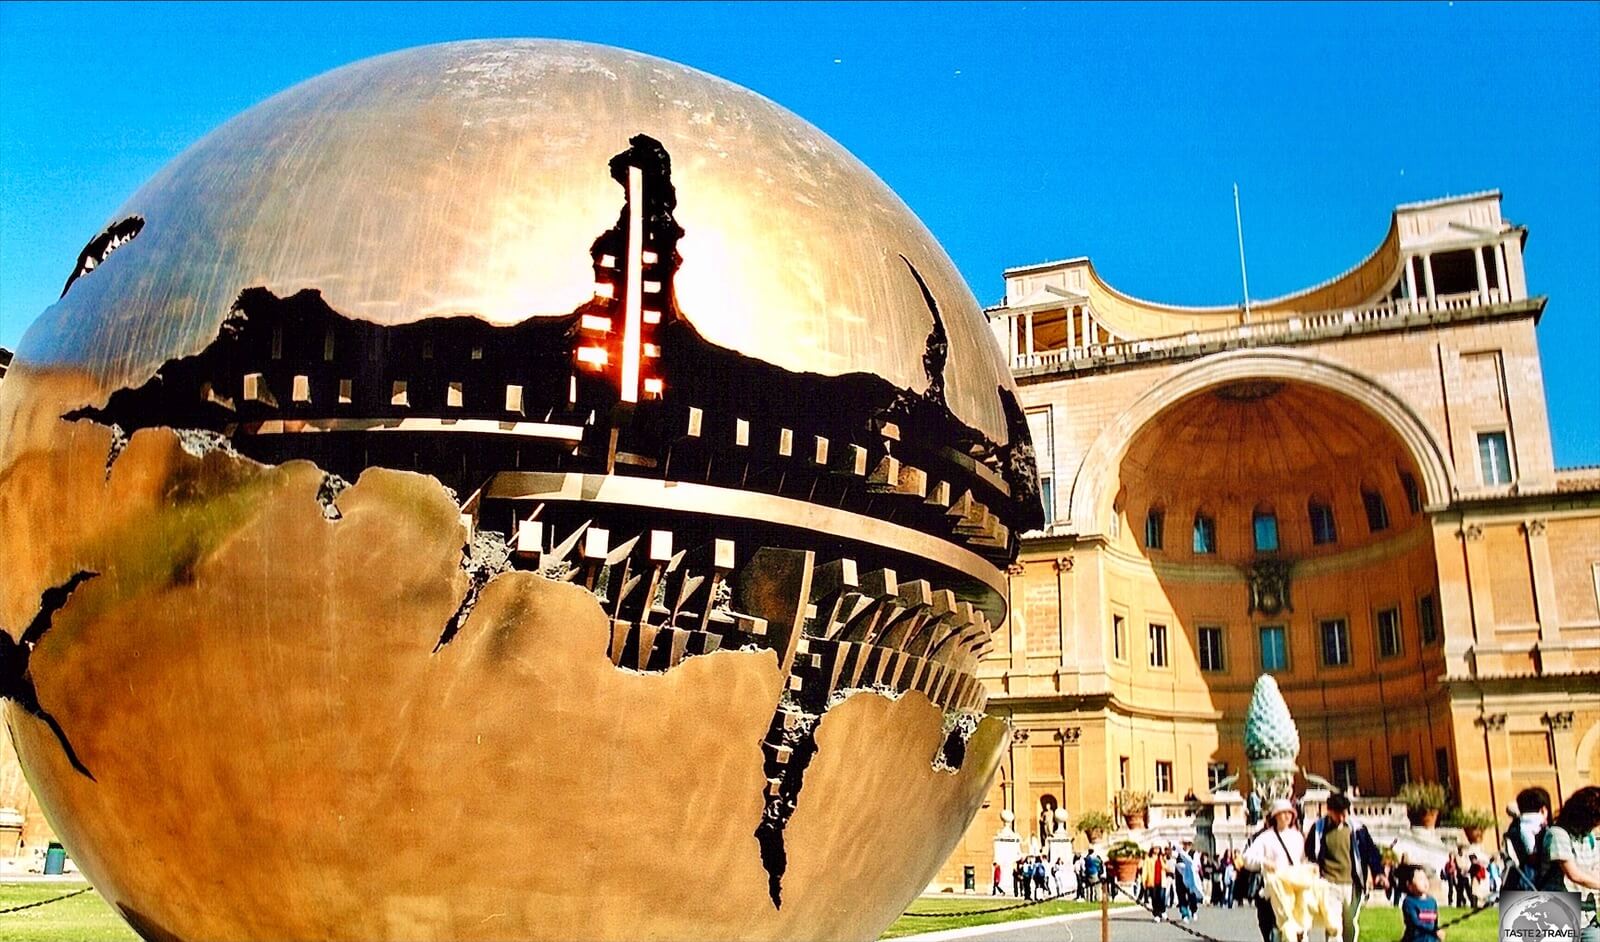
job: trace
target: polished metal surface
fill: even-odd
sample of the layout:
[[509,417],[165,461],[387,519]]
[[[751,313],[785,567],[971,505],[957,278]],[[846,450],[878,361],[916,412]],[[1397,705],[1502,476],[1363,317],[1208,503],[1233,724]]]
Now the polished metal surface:
[[282,296],[314,288],[341,313],[385,324],[461,313],[500,323],[572,312],[594,293],[590,242],[615,222],[622,199],[606,163],[640,132],[661,141],[671,157],[683,262],[676,278],[678,308],[709,340],[788,369],[833,375],[862,370],[920,392],[928,386],[921,357],[932,319],[908,261],[926,282],[949,332],[946,392],[955,415],[1003,445],[1009,437],[996,390],[1013,383],[979,306],[948,257],[917,218],[874,174],[817,128],[748,90],[674,63],[622,50],[571,42],[501,40],[453,43],[398,52],[346,66],[285,91],[221,126],[167,166],[112,217],[143,216],[143,229],[78,280],[27,336],[18,353],[25,362],[87,365],[105,390],[141,382],[167,358],[203,348],[242,289],[260,286]]
[[783,907],[772,905],[755,830],[764,808],[763,737],[786,684],[770,650],[721,650],[651,674],[614,667],[605,652],[609,621],[590,592],[528,573],[506,573],[489,582],[457,638],[434,653],[435,638],[466,589],[458,505],[425,476],[374,469],[336,499],[340,519],[330,520],[316,500],[323,475],[306,461],[270,468],[214,451],[196,458],[167,430],[138,431],[106,475],[110,430],[94,428],[14,458],[0,475],[0,555],[8,562],[0,624],[26,624],[39,600],[31,587],[57,584],[75,570],[101,573],[80,584],[31,655],[35,690],[94,778],[74,769],[49,725],[11,701],[4,712],[30,781],[62,838],[100,893],[150,939],[873,939],[931,879],[983,799],[1008,737],[1001,720],[982,719],[956,772],[935,765],[945,739],[942,713],[920,694],[850,693],[819,717],[813,757],[787,828]]

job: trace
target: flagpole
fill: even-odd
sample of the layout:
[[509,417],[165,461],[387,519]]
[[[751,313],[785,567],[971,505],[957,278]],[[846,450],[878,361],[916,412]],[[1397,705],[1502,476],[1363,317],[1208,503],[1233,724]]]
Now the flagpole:
[[1248,322],[1251,311],[1242,227],[1242,219],[1238,184],[1234,183],[1233,189],[1239,249],[1244,300],[1244,313],[1246,322]]

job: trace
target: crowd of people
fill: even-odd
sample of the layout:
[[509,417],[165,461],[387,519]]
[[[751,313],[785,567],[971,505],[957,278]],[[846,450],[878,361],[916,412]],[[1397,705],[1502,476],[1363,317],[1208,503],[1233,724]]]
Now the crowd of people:
[[[1524,788],[1511,808],[1501,853],[1474,846],[1454,853],[1437,873],[1380,851],[1367,828],[1351,814],[1348,796],[1330,795],[1323,815],[1302,830],[1294,804],[1278,799],[1264,809],[1263,824],[1241,850],[1214,856],[1196,852],[1191,841],[1152,848],[1140,859],[1135,892],[1156,921],[1192,921],[1200,906],[1254,906],[1263,942],[1308,942],[1283,932],[1266,887],[1265,875],[1310,862],[1338,896],[1343,942],[1359,942],[1361,910],[1370,890],[1382,891],[1401,910],[1405,931],[1402,942],[1440,942],[1439,902],[1429,892],[1437,885],[1447,907],[1486,907],[1505,889],[1579,892],[1584,921],[1579,942],[1600,942],[1595,905],[1600,894],[1600,787],[1588,786],[1573,792],[1555,813],[1549,793],[1541,788]],[[1071,895],[1080,900],[1097,901],[1110,864],[1093,848],[1069,862],[1031,855],[1018,862],[1012,877],[1015,895],[1033,900]],[[993,893],[1003,893],[999,864],[995,864]]]

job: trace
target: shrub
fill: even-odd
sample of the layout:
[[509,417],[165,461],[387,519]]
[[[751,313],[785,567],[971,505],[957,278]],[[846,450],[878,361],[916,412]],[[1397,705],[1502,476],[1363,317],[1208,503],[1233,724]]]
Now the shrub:
[[1412,782],[1403,786],[1397,796],[1398,800],[1405,804],[1408,810],[1413,812],[1434,811],[1442,810],[1446,806],[1447,798],[1445,788],[1438,783],[1424,782]]
[[1494,826],[1497,820],[1490,811],[1480,808],[1458,808],[1452,810],[1447,819],[1447,824],[1453,827],[1482,829],[1486,830]]
[[1093,831],[1103,832],[1113,830],[1115,823],[1111,815],[1105,811],[1097,810],[1089,810],[1080,814],[1074,823],[1074,827],[1077,832],[1086,833]]
[[1151,796],[1149,792],[1130,789],[1122,789],[1117,794],[1116,799],[1118,808],[1123,815],[1141,815],[1147,811]]

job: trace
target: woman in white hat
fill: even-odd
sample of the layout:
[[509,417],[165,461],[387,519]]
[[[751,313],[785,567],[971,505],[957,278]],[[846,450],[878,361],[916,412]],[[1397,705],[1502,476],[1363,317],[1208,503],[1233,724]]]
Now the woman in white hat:
[[[1247,844],[1243,857],[1243,868],[1260,873],[1267,873],[1304,862],[1304,838],[1295,826],[1296,815],[1292,802],[1281,798],[1273,801],[1268,807],[1264,826]],[[1259,928],[1264,942],[1278,942],[1277,920],[1263,883],[1258,881],[1258,888],[1255,894]]]

